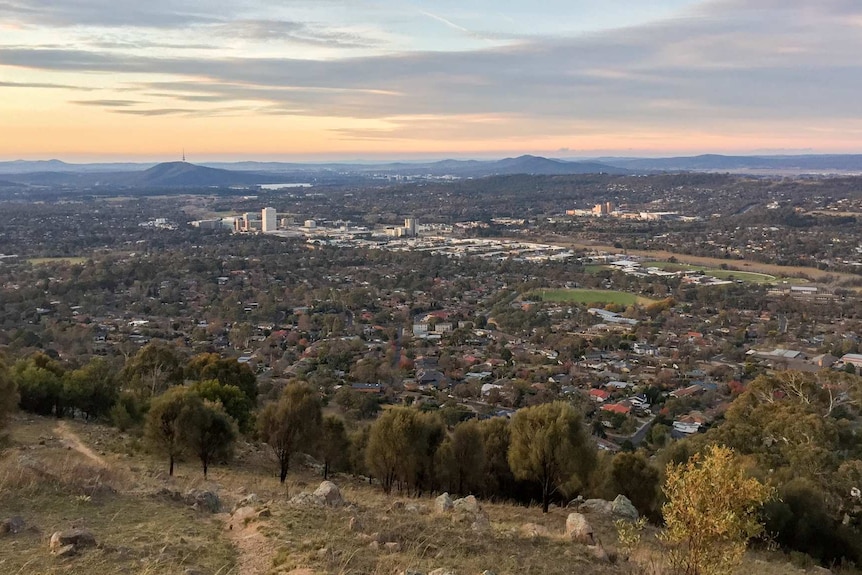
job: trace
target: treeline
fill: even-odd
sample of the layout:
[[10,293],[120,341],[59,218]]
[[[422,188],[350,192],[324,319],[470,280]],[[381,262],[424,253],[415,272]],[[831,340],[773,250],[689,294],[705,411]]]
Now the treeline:
[[[119,366],[99,357],[79,367],[69,367],[41,352],[15,362],[2,373],[22,410],[42,415],[108,421],[122,430],[140,429],[149,449],[164,457],[170,474],[181,457],[199,458],[205,476],[212,464],[229,460],[235,440],[242,435],[267,444],[273,452],[281,481],[285,481],[292,461],[301,453],[315,456],[324,466],[324,475],[337,470],[373,478],[387,493],[395,491],[416,496],[445,490],[462,495],[474,494],[490,499],[526,502],[540,501],[546,511],[552,502],[563,504],[576,494],[627,495],[643,514],[657,515],[659,474],[643,454],[627,454],[614,460],[597,453],[580,412],[568,402],[546,403],[519,410],[512,420],[501,418],[480,420],[445,417],[445,410],[430,411],[389,405],[371,424],[361,422],[381,410],[376,398],[343,388],[328,394],[309,382],[291,380],[282,390],[259,398],[256,378],[247,365],[212,354],[200,354],[186,360],[165,344],[149,344]],[[323,416],[323,407],[331,401],[350,417]]]
[[[0,419],[17,401],[21,408],[39,414],[109,420],[120,427],[138,427],[152,450],[162,456],[170,470],[181,455],[199,459],[205,474],[212,464],[228,460],[234,441],[242,434],[266,444],[275,456],[275,470],[283,482],[298,454],[312,455],[322,463],[324,476],[339,470],[374,479],[384,491],[418,496],[444,491],[526,503],[540,500],[544,509],[578,495],[609,499],[623,493],[641,513],[660,522],[664,476],[667,463],[681,464],[715,445],[727,445],[743,458],[748,474],[769,485],[777,495],[761,507],[760,516],[772,541],[785,549],[805,553],[828,565],[844,562],[862,563],[862,445],[859,435],[862,377],[840,372],[799,373],[785,372],[755,378],[709,431],[669,445],[650,458],[643,452],[610,453],[597,451],[578,410],[567,402],[549,402],[521,409],[512,417],[446,423],[440,411],[387,405],[370,424],[322,414],[330,397],[349,408],[340,391],[331,396],[305,381],[293,380],[272,396],[276,399],[259,402],[255,377],[245,365],[208,353],[182,361],[167,346],[147,346],[118,369],[100,359],[70,370],[41,353],[0,368]],[[720,483],[712,487],[718,495],[731,487]]]

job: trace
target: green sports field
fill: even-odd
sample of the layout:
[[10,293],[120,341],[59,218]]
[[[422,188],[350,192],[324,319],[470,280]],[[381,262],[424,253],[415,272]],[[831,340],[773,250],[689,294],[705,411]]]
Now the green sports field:
[[80,257],[56,257],[52,258],[33,258],[26,260],[33,265],[42,265],[63,262],[72,265],[85,263],[88,258]]

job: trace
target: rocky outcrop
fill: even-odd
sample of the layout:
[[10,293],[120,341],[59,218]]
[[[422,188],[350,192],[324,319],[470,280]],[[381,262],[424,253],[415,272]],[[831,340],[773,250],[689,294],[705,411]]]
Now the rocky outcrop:
[[325,506],[336,507],[343,505],[344,501],[339,488],[333,483],[329,481],[323,481],[313,494],[316,497],[320,498]]
[[221,507],[221,503],[217,494],[211,491],[192,489],[185,493],[184,499],[187,504],[200,511],[204,511],[210,513],[216,513],[220,511]]
[[616,497],[612,503],[612,514],[619,517],[636,521],[639,517],[639,513],[630,500],[621,494]]
[[26,522],[21,516],[14,516],[0,521],[0,536],[5,535],[14,535],[22,532],[26,527]]
[[474,496],[471,495],[464,498],[458,499],[453,502],[454,511],[468,513],[479,513],[481,509],[477,500]]
[[346,504],[338,487],[333,483],[325,480],[313,493],[307,492],[302,492],[291,498],[289,502],[293,505],[304,507],[338,507]]
[[448,493],[444,493],[435,499],[435,510],[439,513],[444,513],[449,511],[453,509],[454,505],[452,500]]
[[612,513],[613,508],[613,504],[609,501],[602,499],[587,499],[578,506],[578,512],[582,513],[605,514],[607,515]]
[[592,546],[596,543],[592,526],[589,523],[584,515],[580,513],[572,513],[568,515],[566,523],[566,536],[574,542]]
[[95,537],[89,530],[83,529],[69,529],[71,530],[57,531],[50,537],[49,548],[53,554],[62,557],[74,556],[79,550],[91,547],[95,547],[96,543]]

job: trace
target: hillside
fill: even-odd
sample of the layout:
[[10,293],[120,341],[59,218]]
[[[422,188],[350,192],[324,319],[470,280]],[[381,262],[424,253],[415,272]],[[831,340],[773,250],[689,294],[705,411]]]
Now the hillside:
[[[23,415],[10,426],[10,445],[0,458],[0,525],[12,526],[10,534],[0,528],[0,565],[6,573],[144,573],[148,575],[175,574],[288,574],[292,575],[421,573],[426,574],[568,574],[603,575],[641,573],[631,562],[597,560],[593,549],[567,539],[564,529],[569,510],[556,508],[544,516],[539,509],[481,502],[481,511],[436,511],[434,498],[389,497],[359,478],[336,475],[345,504],[328,507],[309,494],[322,480],[313,468],[293,469],[286,489],[278,483],[268,452],[246,443],[231,466],[214,468],[207,483],[193,461],[181,463],[174,478],[167,477],[164,463],[141,452],[139,439],[111,428]],[[782,558],[750,556],[743,571],[769,575],[807,573],[783,562]],[[51,554],[48,542],[54,532],[76,528],[91,532],[96,544],[87,546],[86,537],[74,548]],[[618,555],[615,531],[609,517],[587,513],[588,520],[612,560]],[[655,531],[650,529],[647,538],[654,542]],[[648,561],[661,561],[657,554]]]
[[198,187],[225,186],[241,184],[255,184],[269,180],[256,174],[244,173],[195,165],[187,162],[169,162],[159,164],[141,172],[130,176],[126,179],[120,181],[124,184],[133,187]]

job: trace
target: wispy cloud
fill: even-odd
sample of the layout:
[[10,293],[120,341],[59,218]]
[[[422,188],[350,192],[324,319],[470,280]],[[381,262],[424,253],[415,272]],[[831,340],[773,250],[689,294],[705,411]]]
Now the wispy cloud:
[[[182,13],[168,6],[167,0],[155,0],[153,6],[121,0],[115,16],[95,14],[96,0],[68,0],[83,13],[42,0],[0,0],[0,11],[11,5],[22,20],[66,23],[127,21],[140,17],[151,26],[174,26],[176,22],[205,27],[218,39],[247,39],[254,47],[246,53],[215,51],[204,53],[124,51],[122,46],[91,45],[91,49],[0,47],[0,64],[49,73],[109,73],[110,90],[125,90],[134,106],[121,99],[74,101],[84,105],[101,105],[118,113],[151,116],[168,115],[273,114],[381,120],[378,127],[337,131],[342,138],[400,139],[420,136],[441,139],[506,138],[510,135],[584,133],[603,128],[610,132],[629,129],[654,130],[666,127],[693,131],[759,129],[813,130],[822,125],[862,123],[862,64],[856,56],[862,52],[862,4],[848,0],[711,0],[683,13],[679,18],[626,28],[575,36],[539,35],[512,44],[474,49],[369,53],[362,50],[379,46],[377,37],[354,29],[299,20],[234,17],[235,8],[224,5],[224,12],[202,13],[203,0],[190,2]],[[267,44],[277,40],[312,46],[338,47],[349,51],[339,57],[314,59],[291,51],[292,57],[275,56]],[[463,35],[476,33],[444,16],[424,10],[421,15]]]
[[77,100],[70,102],[75,104],[89,106],[93,106],[109,108],[121,108],[138,105],[144,103],[140,101],[130,100],[102,99],[97,99],[95,100]]
[[38,89],[58,89],[84,91],[92,91],[92,88],[80,86],[65,84],[34,82],[20,82],[0,81],[0,88],[15,88]]

